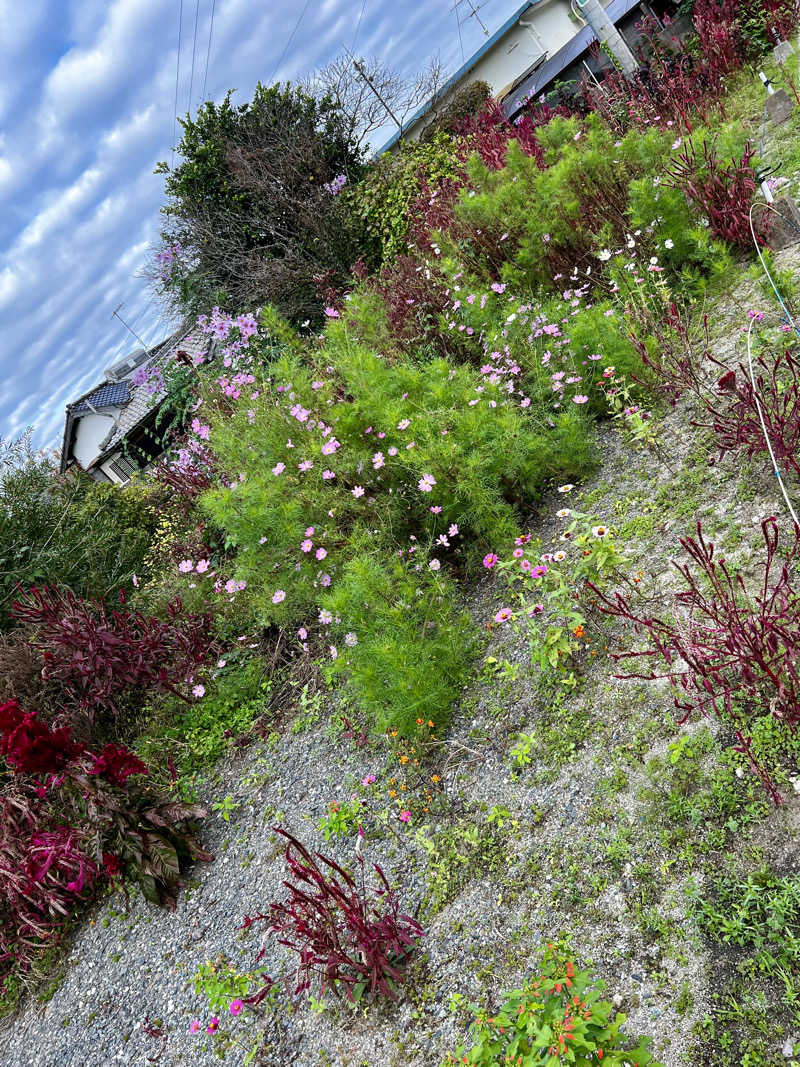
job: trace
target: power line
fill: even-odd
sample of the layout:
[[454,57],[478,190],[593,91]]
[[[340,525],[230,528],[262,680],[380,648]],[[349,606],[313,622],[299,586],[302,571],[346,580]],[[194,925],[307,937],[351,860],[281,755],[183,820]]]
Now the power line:
[[458,35],[462,60],[462,65],[465,61],[465,55],[462,36],[460,18],[457,4],[453,9],[453,10],[457,20]]
[[177,117],[178,95],[179,77],[181,46],[182,24],[183,0],[180,0],[178,43],[175,88],[175,94],[173,112],[173,129],[172,142],[173,142],[171,154],[170,168],[171,170],[174,162],[174,150],[177,133]]
[[192,54],[192,60],[189,93],[187,111],[191,111],[191,107],[195,61],[195,54],[197,38],[197,34],[199,14],[199,6],[200,0],[196,0],[196,9],[194,31],[194,36]]
[[362,4],[352,43],[350,47],[350,52],[354,51],[362,20],[364,15],[367,0],[362,0]]
[[208,69],[214,21],[215,7],[216,0],[212,0],[212,6],[207,51],[202,93],[203,103],[206,99],[206,84]]
[[275,67],[270,79],[271,82],[274,82],[275,76],[281,65],[297,32],[310,4],[311,0],[306,0],[303,8],[291,33],[279,60]]

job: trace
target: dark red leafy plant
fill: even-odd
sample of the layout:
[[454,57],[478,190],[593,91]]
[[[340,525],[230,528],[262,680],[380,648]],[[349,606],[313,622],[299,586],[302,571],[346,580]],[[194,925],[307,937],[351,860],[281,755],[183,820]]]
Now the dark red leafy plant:
[[789,468],[800,477],[800,364],[787,349],[782,355],[769,359],[759,356],[753,361],[755,389],[747,369],[741,363],[737,370],[731,370],[708,354],[709,360],[724,372],[717,383],[716,396],[702,396],[702,403],[708,415],[708,422],[696,421],[695,425],[710,427],[714,431],[720,458],[727,453],[744,447],[749,457],[768,451],[761,422],[762,417],[774,453],[782,472]]
[[782,800],[767,771],[753,756],[748,725],[757,718],[769,714],[795,728],[800,720],[800,678],[797,673],[800,656],[800,596],[794,587],[794,573],[800,539],[796,530],[793,544],[782,560],[777,559],[778,539],[777,520],[773,516],[761,523],[766,551],[762,577],[755,592],[749,591],[740,575],[733,577],[723,557],[715,558],[714,544],[706,541],[698,522],[696,538],[683,538],[680,542],[691,561],[674,565],[684,580],[685,588],[675,595],[675,620],[639,613],[630,598],[618,592],[610,597],[588,582],[601,612],[628,622],[647,639],[647,648],[613,653],[614,660],[664,660],[667,669],[624,674],[616,677],[646,679],[667,678],[685,694],[685,699],[675,698],[676,707],[683,711],[682,723],[694,709],[704,714],[712,713],[735,730],[737,749],[745,755],[776,805]]
[[48,587],[30,589],[25,599],[14,603],[11,613],[34,631],[33,643],[41,652],[44,662],[43,677],[60,685],[67,702],[72,701],[87,713],[91,723],[99,710],[118,710],[119,701],[131,690],[155,689],[169,692],[185,700],[190,699],[179,690],[214,651],[211,635],[211,616],[184,613],[180,598],[167,607],[168,618],[164,621],[124,607],[124,597],[121,593],[122,607],[109,612],[103,603],[84,600]]
[[125,871],[138,881],[146,897],[156,903],[174,908],[182,867],[190,860],[210,860],[214,857],[201,849],[194,834],[194,822],[207,814],[201,806],[160,799],[140,783],[149,772],[145,764],[121,745],[109,744],[99,754],[72,742],[68,727],[52,728],[11,701],[0,705],[0,751],[6,758],[9,772],[0,799],[0,986],[12,971],[24,974],[33,968],[42,948],[60,937],[65,922],[104,880],[114,880]]
[[328,988],[338,994],[342,989],[349,1000],[354,1001],[366,992],[397,998],[397,988],[404,979],[403,963],[424,933],[416,919],[400,913],[398,900],[380,867],[373,865],[379,884],[375,887],[366,887],[363,856],[357,854],[361,870],[359,883],[334,861],[317,852],[313,855],[291,834],[278,826],[273,830],[287,840],[285,857],[292,881],[283,881],[290,897],[284,902],[272,903],[268,913],[245,918],[242,929],[248,929],[254,922],[267,921],[279,942],[298,955],[295,995],[309,989],[316,981],[321,996]]
[[704,140],[700,150],[692,143],[685,143],[679,155],[673,158],[667,172],[668,176],[664,184],[680,189],[686,197],[707,218],[712,234],[739,248],[748,249],[752,246],[749,212],[757,185],[755,173],[751,164],[757,151],[748,141],[740,158],[733,155],[726,165],[719,159],[714,144]]

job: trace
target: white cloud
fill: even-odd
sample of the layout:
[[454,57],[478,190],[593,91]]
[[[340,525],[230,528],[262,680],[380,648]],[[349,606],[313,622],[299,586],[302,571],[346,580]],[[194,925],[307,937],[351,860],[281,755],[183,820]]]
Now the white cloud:
[[[151,173],[157,160],[170,157],[178,30],[178,5],[149,0],[0,0],[0,116],[4,130],[0,148],[0,297],[0,435],[16,432],[36,421],[39,442],[59,439],[65,402],[92,385],[113,357],[136,343],[110,312],[125,300],[124,315],[148,341],[168,331],[139,273],[158,235],[164,180]],[[236,103],[250,99],[256,80],[269,81],[302,7],[292,0],[254,6],[251,0],[217,0],[206,95],[219,100],[229,87],[237,87]],[[400,20],[390,0],[371,0],[361,23],[357,51],[382,53],[389,63],[411,74],[440,44],[456,59],[455,22],[447,6],[412,0]],[[349,0],[325,0],[309,7],[278,74],[295,80],[351,44],[360,6]],[[195,5],[184,4],[178,111],[183,114],[188,103]],[[193,108],[201,101],[211,0],[201,0],[192,95]],[[464,26],[465,48],[475,48],[482,40],[478,26]],[[497,0],[497,25],[512,11],[516,0]]]

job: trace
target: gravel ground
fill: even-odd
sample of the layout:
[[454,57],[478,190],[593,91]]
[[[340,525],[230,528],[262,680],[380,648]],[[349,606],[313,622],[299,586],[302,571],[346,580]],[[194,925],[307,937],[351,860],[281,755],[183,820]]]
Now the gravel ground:
[[[589,869],[608,827],[593,811],[608,752],[647,720],[661,723],[643,760],[662,752],[675,730],[671,698],[662,684],[617,682],[603,659],[567,709],[586,716],[586,733],[573,756],[547,776],[545,758],[514,779],[508,750],[516,733],[546,726],[550,709],[528,668],[527,642],[509,630],[492,629],[486,651],[520,667],[520,677],[506,688],[481,680],[466,694],[448,735],[442,785],[447,801],[431,819],[432,830],[454,826],[462,834],[492,805],[505,806],[518,825],[503,837],[501,864],[472,871],[437,914],[425,917],[425,949],[398,1004],[353,1011],[341,1006],[318,1013],[305,1006],[266,1019],[256,1064],[307,1067],[435,1067],[464,1034],[464,1018],[448,1007],[452,993],[486,1003],[527,974],[541,942],[568,927],[579,955],[591,957],[616,1004],[628,1015],[628,1033],[650,1033],[665,1067],[679,1067],[691,1043],[691,1026],[707,1012],[717,962],[691,940],[668,951],[644,937],[632,914],[639,887],[628,864],[594,900],[568,901],[570,878],[562,869],[565,859]],[[209,818],[202,840],[218,859],[195,870],[174,915],[156,911],[135,894],[127,911],[119,893],[97,907],[74,939],[65,976],[45,1005],[28,1002],[0,1033],[0,1062],[6,1067],[104,1067],[111,1064],[207,1065],[215,1062],[211,1040],[189,1034],[189,1020],[209,1015],[190,982],[198,963],[222,954],[243,969],[253,968],[259,936],[236,932],[243,916],[257,912],[279,893],[283,872],[282,854],[270,829],[276,818],[308,842],[322,842],[312,825],[366,773],[380,774],[386,751],[347,743],[328,729],[324,721],[298,734],[286,733],[273,748],[255,744],[227,760],[207,800],[232,795],[239,804],[229,823]],[[708,467],[697,507],[680,509],[680,487],[676,487],[675,507],[659,514],[651,536],[625,542],[629,557],[642,560],[652,595],[666,597],[678,584],[669,560],[699,517],[712,532],[735,526],[746,533],[730,555],[746,566],[758,549],[760,519],[780,510],[768,472],[757,464],[744,478],[730,465]],[[698,450],[683,404],[665,415],[659,433],[666,456],[634,451],[607,427],[602,434],[603,465],[572,503],[576,508],[589,494],[599,519],[620,525],[618,502],[637,497],[631,514],[644,513]],[[419,909],[426,896],[424,857],[410,827],[368,841],[368,861],[377,860],[399,885],[407,910]],[[748,845],[763,847],[779,869],[796,869],[800,798],[790,797],[787,805],[758,824]],[[615,798],[615,824],[628,825],[655,868],[670,861],[644,826],[638,794],[645,773],[639,770]],[[717,357],[741,359],[740,339],[733,324],[754,299],[752,283],[744,281],[715,323]],[[503,592],[493,574],[470,590],[469,607],[482,627],[496,610]],[[546,542],[558,536],[556,501],[531,523],[531,531]],[[259,1028],[251,1016],[224,1021],[224,1030],[251,1040]],[[658,905],[664,915],[681,919],[680,883]],[[281,949],[269,944],[263,961],[273,974],[285,967]],[[694,1002],[682,1015],[675,1010],[676,992],[686,982]],[[352,865],[352,842],[324,849]],[[246,1049],[233,1047],[225,1062],[242,1064]],[[789,250],[781,265],[795,266],[798,252]]]

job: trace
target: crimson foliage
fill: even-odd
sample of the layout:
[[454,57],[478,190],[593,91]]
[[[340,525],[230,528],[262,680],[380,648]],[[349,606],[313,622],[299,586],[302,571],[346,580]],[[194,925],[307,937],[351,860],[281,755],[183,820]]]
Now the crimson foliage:
[[41,589],[33,587],[24,601],[15,602],[12,611],[17,620],[30,626],[35,632],[34,645],[41,651],[44,661],[43,677],[59,683],[67,702],[73,701],[93,720],[98,710],[117,711],[120,700],[131,690],[158,689],[188,699],[179,689],[213,652],[210,614],[184,614],[181,600],[177,599],[168,606],[166,622],[124,607],[124,595],[120,594],[123,607],[109,612],[103,603],[85,600],[47,587]]
[[201,806],[160,800],[139,783],[149,770],[130,750],[110,743],[99,754],[71,741],[68,728],[51,728],[33,714],[24,712],[14,700],[0,705],[0,749],[11,772],[0,796],[0,985],[11,972],[30,972],[43,946],[58,940],[66,920],[89,898],[96,887],[126,872],[137,880],[148,900],[174,908],[182,864],[191,859],[212,860],[193,836],[193,822],[207,814]]
[[686,586],[675,597],[676,619],[660,618],[640,613],[630,599],[617,592],[611,597],[589,582],[601,612],[626,621],[647,637],[647,647],[638,651],[613,653],[614,660],[665,660],[668,670],[631,673],[617,677],[646,679],[667,678],[682,689],[686,699],[675,698],[676,707],[684,711],[683,722],[693,710],[714,714],[734,728],[739,750],[745,754],[776,804],[782,801],[765,768],[759,765],[752,752],[748,724],[767,713],[795,728],[800,721],[800,595],[794,587],[794,573],[800,540],[796,531],[794,542],[782,560],[777,561],[778,535],[776,518],[770,517],[761,524],[766,551],[762,577],[755,592],[750,592],[739,575],[732,576],[723,557],[715,559],[714,545],[704,539],[700,522],[697,526],[697,537],[680,539],[691,562],[675,565]]
[[342,988],[351,1002],[367,991],[397,999],[397,987],[404,979],[402,964],[424,932],[416,920],[400,913],[398,900],[380,867],[373,864],[379,883],[378,887],[366,887],[363,858],[358,854],[361,871],[360,885],[334,861],[318,853],[312,855],[293,835],[277,826],[273,830],[287,840],[285,860],[294,881],[283,881],[290,895],[286,902],[272,904],[268,913],[244,918],[244,930],[259,921],[267,921],[280,942],[298,955],[296,994],[309,989],[314,981],[318,981],[320,996],[328,988],[337,993]]
[[700,153],[694,144],[686,143],[677,157],[672,160],[665,184],[682,190],[687,199],[706,216],[713,234],[739,248],[750,249],[752,241],[749,217],[750,208],[757,185],[751,162],[757,152],[748,141],[740,158],[732,156],[729,164],[723,164],[717,155],[714,144],[704,141]]
[[800,477],[800,364],[787,349],[781,357],[767,359],[759,355],[754,361],[755,389],[747,369],[741,364],[737,370],[731,370],[709,355],[708,359],[725,372],[717,382],[717,397],[702,396],[702,402],[708,415],[708,421],[694,423],[711,428],[715,434],[720,457],[742,447],[750,457],[767,450],[761,418],[780,468],[793,470]]

